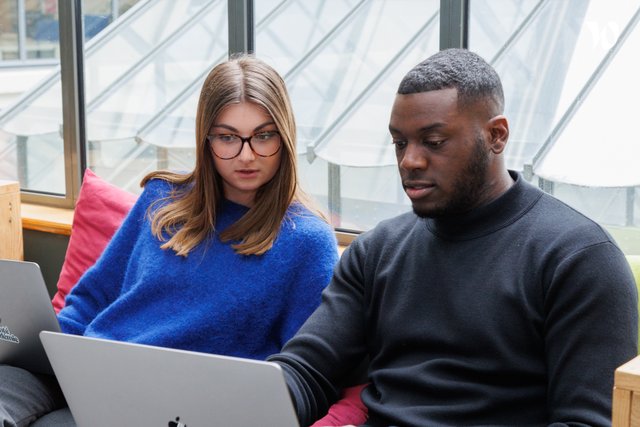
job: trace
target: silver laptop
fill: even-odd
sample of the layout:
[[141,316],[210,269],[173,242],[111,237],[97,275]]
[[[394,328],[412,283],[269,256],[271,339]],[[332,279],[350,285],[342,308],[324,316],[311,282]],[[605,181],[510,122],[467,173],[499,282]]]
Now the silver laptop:
[[59,331],[60,329],[42,274],[38,265],[32,262],[28,262],[8,260],[0,260],[0,364],[7,364],[23,368],[36,373],[53,374],[52,370],[39,338],[39,332],[44,330],[51,331]]
[[200,427],[245,427],[250,426],[299,427],[281,369],[274,363],[143,345],[42,331],[41,338],[73,416],[79,427],[111,427],[115,425],[139,426]]

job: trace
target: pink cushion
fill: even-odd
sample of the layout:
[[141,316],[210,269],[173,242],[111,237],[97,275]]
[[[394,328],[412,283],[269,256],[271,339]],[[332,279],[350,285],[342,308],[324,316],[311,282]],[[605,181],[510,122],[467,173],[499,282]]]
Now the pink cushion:
[[52,300],[55,311],[59,312],[64,306],[64,299],[85,271],[94,264],[133,205],[137,196],[105,181],[93,173],[90,169],[86,169],[74,213],[71,236],[57,285],[57,292]]
[[341,399],[332,405],[329,409],[328,413],[322,418],[314,423],[311,427],[332,426],[359,425],[366,423],[368,412],[360,397],[361,391],[365,388],[367,384],[360,385],[346,388],[342,392]]

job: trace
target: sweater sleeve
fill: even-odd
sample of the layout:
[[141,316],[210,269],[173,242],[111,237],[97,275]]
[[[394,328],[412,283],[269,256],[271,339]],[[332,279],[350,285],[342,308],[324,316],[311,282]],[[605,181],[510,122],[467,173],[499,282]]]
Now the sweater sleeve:
[[154,190],[145,190],[132,208],[95,264],[86,271],[66,297],[65,306],[57,316],[62,330],[67,333],[82,335],[89,324],[101,311],[112,303],[118,297],[130,260],[131,254],[142,229],[150,203],[157,197]]
[[327,224],[314,216],[307,218],[303,227],[296,227],[295,232],[301,236],[295,242],[296,252],[296,259],[294,277],[289,287],[289,291],[286,296],[287,302],[284,307],[287,311],[284,315],[284,321],[280,333],[280,349],[294,335],[305,321],[320,304],[320,295],[330,282],[333,270],[338,260],[337,243],[333,232]]
[[550,426],[610,426],[612,388],[615,368],[637,355],[637,292],[634,279],[625,258],[618,248],[609,242],[592,245],[562,260],[554,270],[545,294],[545,354],[548,371],[548,410]]
[[363,302],[364,296],[363,278],[360,263],[361,251],[356,239],[344,253],[335,270],[332,281],[322,294],[322,303],[300,329],[298,333],[287,343],[280,354],[272,356],[268,359],[279,363],[282,367],[296,407],[298,417],[301,425],[308,425],[324,415],[329,407],[339,396],[342,380],[362,361],[366,353],[365,343]]

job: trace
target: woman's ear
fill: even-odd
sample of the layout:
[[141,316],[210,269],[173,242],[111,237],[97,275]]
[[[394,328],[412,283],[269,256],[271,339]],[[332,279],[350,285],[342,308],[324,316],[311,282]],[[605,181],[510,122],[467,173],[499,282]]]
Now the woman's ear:
[[499,154],[503,152],[508,141],[509,133],[509,126],[507,118],[503,115],[496,115],[487,122],[487,127],[490,137],[489,145],[493,154]]

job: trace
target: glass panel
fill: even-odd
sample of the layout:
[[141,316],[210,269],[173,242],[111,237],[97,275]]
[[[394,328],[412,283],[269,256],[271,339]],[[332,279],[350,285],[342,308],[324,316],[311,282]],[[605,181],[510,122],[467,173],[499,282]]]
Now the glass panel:
[[[490,59],[503,79],[506,101],[506,113],[511,125],[510,140],[507,150],[508,167],[525,173],[525,177],[543,186],[561,199],[609,228],[627,253],[639,253],[640,239],[638,207],[640,174],[636,159],[640,157],[640,145],[634,140],[637,112],[630,102],[640,96],[640,85],[636,76],[640,74],[637,53],[640,49],[640,0],[612,3],[597,1],[568,0],[561,2],[549,2],[474,0],[471,4],[470,48]],[[514,24],[508,37],[494,37],[486,35],[493,26],[482,23],[511,19]],[[512,18],[504,18],[506,9],[512,14]]]
[[13,60],[18,59],[18,15],[17,0],[6,0],[4,1],[0,1],[0,61]]
[[[151,122],[160,113],[180,100],[184,91],[227,52],[226,0],[157,0],[138,3],[132,7],[133,1],[120,2],[120,10],[128,9],[126,13],[104,28],[99,36],[86,43],[85,68],[85,89],[89,166],[113,181],[118,174],[122,175],[120,185],[135,190],[139,189],[137,177],[158,162],[155,146],[141,144],[137,133]],[[64,193],[64,166],[61,133],[61,95],[59,71],[55,71],[27,94],[20,103],[0,113],[0,147],[6,146],[12,152],[23,152],[23,163],[15,162],[7,155],[8,170],[14,169],[11,173],[24,175],[23,188],[58,193]],[[96,16],[106,17],[110,6],[119,2],[104,0],[83,3],[87,11]],[[192,47],[208,39],[212,40],[196,49]],[[109,19],[118,14],[111,10]],[[29,148],[38,146],[38,150],[31,152]],[[141,156],[145,159],[141,164],[137,156]],[[0,150],[0,162],[5,158]],[[46,150],[41,148],[41,144],[47,144]]]
[[269,61],[284,75],[290,92],[298,125],[298,146],[303,186],[327,207],[335,227],[360,230],[370,228],[381,219],[409,209],[409,203],[401,189],[387,127],[391,104],[400,79],[411,67],[437,50],[439,33],[439,1],[409,0],[339,1],[299,1],[288,2],[278,15],[258,29],[256,41],[258,55]]
[[[59,38],[57,1],[48,0],[30,1],[22,0],[0,0],[0,110],[52,73],[59,61]],[[87,40],[96,35],[109,23],[135,5],[140,0],[83,0],[84,24]],[[24,4],[24,11],[20,14],[19,4]],[[110,8],[117,6],[114,11]]]
[[123,14],[136,4],[139,0],[118,0],[117,3],[118,4],[117,11],[117,16],[119,16]]
[[[155,168],[189,170],[194,163],[195,131],[195,112],[198,94],[204,78],[214,64],[225,59],[228,51],[227,2],[223,0],[184,2],[160,1],[153,2],[155,11],[150,20],[154,22],[173,19],[177,26],[163,29],[166,34],[157,44],[130,44],[133,53],[142,52],[141,58],[121,58],[120,49],[104,48],[100,50],[101,60],[96,70],[106,78],[94,81],[87,105],[87,137],[89,141],[89,165],[97,173],[114,183],[135,192],[140,192],[139,182],[144,175]],[[110,57],[119,56],[122,71],[114,72]],[[134,28],[142,33],[152,33],[150,22],[142,26],[138,23]],[[157,14],[167,14],[165,19]],[[122,39],[130,41],[138,38]],[[104,83],[110,78],[109,84]]]
[[[4,28],[5,19],[11,19],[11,37],[17,42],[11,46],[15,49],[9,58],[4,56],[0,64],[0,123],[4,122],[4,118],[9,116],[9,110],[20,109],[16,104],[25,91],[29,90],[33,85],[51,72],[55,65],[36,66],[36,59],[48,60],[47,64],[55,64],[59,55],[57,1],[48,0],[37,2],[29,1],[23,2],[24,8],[21,16],[17,1],[7,1],[1,2],[4,9],[0,14],[0,19]],[[30,123],[34,130],[33,134],[16,134],[13,130],[27,125],[18,122],[14,128],[0,124],[0,179],[18,180],[23,188],[29,187],[30,183],[34,184],[33,189],[43,191],[59,191],[65,188],[58,185],[50,186],[42,185],[46,180],[46,176],[64,177],[64,160],[62,154],[62,144],[58,142],[55,133],[42,133],[38,131],[39,117]],[[46,115],[52,111],[52,104],[40,103],[34,107]],[[54,113],[62,107],[59,95],[53,102]],[[2,63],[10,59],[11,63]]]
[[[49,74],[58,62],[59,54],[57,4],[56,0],[50,0],[37,2],[21,0],[1,0],[0,5],[0,112],[45,76]],[[23,5],[22,13],[19,4]]]
[[39,2],[29,1],[25,2],[26,37],[26,59],[59,58],[58,15],[58,4],[57,0],[46,0]]
[[112,0],[83,0],[82,3],[83,23],[84,27],[85,40],[90,39],[96,35],[110,23],[112,22],[115,14],[112,10]]
[[471,7],[469,33],[471,48],[488,60],[494,58],[502,48],[506,46],[509,39],[517,36],[525,24],[525,19],[534,16],[535,8],[539,8],[542,2],[538,0],[524,0],[520,1],[508,0],[472,0]]

